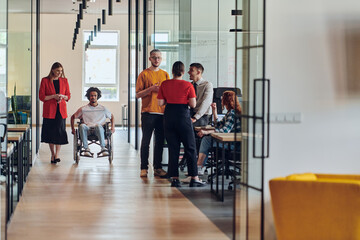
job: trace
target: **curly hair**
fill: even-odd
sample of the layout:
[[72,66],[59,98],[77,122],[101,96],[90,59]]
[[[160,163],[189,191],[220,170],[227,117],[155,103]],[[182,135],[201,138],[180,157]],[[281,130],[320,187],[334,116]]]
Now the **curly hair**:
[[98,95],[97,99],[100,99],[101,97],[101,90],[100,90],[96,87],[90,87],[86,92],[85,96],[86,96],[89,101],[90,99],[90,93],[95,91],[95,93],[96,91]]
[[223,104],[227,109],[228,111],[232,109],[235,109],[235,112],[239,114],[241,113],[241,107],[238,99],[234,91],[225,91],[222,96],[222,100]]

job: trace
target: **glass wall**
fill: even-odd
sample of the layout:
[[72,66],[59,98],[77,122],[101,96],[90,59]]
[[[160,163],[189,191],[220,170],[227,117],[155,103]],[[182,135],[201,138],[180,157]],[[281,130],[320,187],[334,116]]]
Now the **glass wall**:
[[[8,35],[7,74],[7,94],[8,112],[7,116],[8,126],[8,143],[13,144],[13,152],[7,156],[7,175],[8,187],[7,216],[9,220],[15,209],[20,198],[21,194],[31,162],[32,157],[31,150],[31,117],[32,61],[32,0],[27,0],[20,3],[17,1],[8,1]],[[26,134],[25,131],[18,128],[26,129]]]
[[137,0],[129,0],[129,57],[129,82],[130,88],[129,97],[129,101],[128,105],[129,105],[128,111],[129,111],[128,117],[128,121],[129,141],[134,146],[136,141],[135,140],[135,128],[133,127],[135,124],[135,100],[136,102],[135,94],[135,90],[137,74],[136,69],[136,47],[137,43],[136,38],[137,37],[136,32],[136,13],[135,8]]
[[[1,141],[0,146],[1,158],[6,158],[6,150],[4,154],[2,153],[6,148],[7,144],[5,132],[5,126],[7,122],[7,65],[7,0],[0,0],[0,135]],[[0,186],[0,240],[5,239],[6,229],[6,219],[7,187],[6,176],[3,170],[5,166],[3,165],[3,161],[1,161]]]
[[[241,159],[234,160],[240,162],[242,173],[236,177],[236,186],[233,216],[226,220],[233,228],[232,239],[262,239],[263,233],[263,161],[266,150],[264,146],[265,142],[265,115],[264,108],[266,104],[266,83],[264,76],[264,0],[258,0],[253,1],[225,0],[156,0],[154,10],[155,15],[154,26],[154,32],[152,36],[153,46],[163,51],[163,63],[161,67],[170,73],[172,64],[178,60],[183,61],[187,68],[191,62],[200,62],[204,67],[203,78],[213,83],[214,88],[221,87],[239,88],[243,94],[239,100],[243,110],[237,121],[242,121]],[[188,79],[187,73],[183,78]]]
[[[198,62],[202,64],[205,70],[203,75],[205,79],[213,83],[214,87],[235,87],[235,33],[230,31],[235,28],[235,20],[230,11],[235,8],[235,0],[229,0],[222,1],[216,0],[170,0],[155,0],[155,30],[151,37],[153,47],[160,49],[163,53],[163,61],[161,67],[170,73],[172,64],[176,61],[181,60],[187,68],[192,62]],[[187,73],[183,78],[188,79]],[[206,6],[206,11],[201,10]],[[242,84],[239,81],[238,85]]]
[[148,47],[146,39],[147,25],[147,20],[149,17],[146,13],[149,6],[148,1],[144,0],[130,0],[129,3],[130,4],[129,9],[129,53],[129,83],[130,87],[129,108],[129,142],[138,150],[141,138],[140,122],[141,110],[141,104],[139,100],[135,98],[136,94],[135,90],[137,78],[138,76],[144,68],[147,68],[147,47]]
[[23,1],[20,6],[13,1],[9,1],[8,36],[8,95],[10,99],[16,97],[16,105],[12,104],[10,110],[9,119],[9,123],[21,124],[30,124],[31,116],[31,78],[32,74],[31,69],[31,11],[32,0],[27,1]]
[[261,0],[249,1],[243,1],[237,0],[237,10],[241,11],[241,14],[236,16],[236,76],[243,79],[241,86],[243,91],[242,104],[242,116],[239,116],[242,122],[242,132],[247,134],[242,136],[241,159],[242,167],[241,177],[236,187],[235,202],[235,227],[236,239],[250,239],[259,240],[264,238],[264,208],[263,204],[264,176],[264,160],[268,154],[268,130],[268,101],[269,81],[265,79],[264,47],[264,40],[265,26],[264,21],[265,1]]

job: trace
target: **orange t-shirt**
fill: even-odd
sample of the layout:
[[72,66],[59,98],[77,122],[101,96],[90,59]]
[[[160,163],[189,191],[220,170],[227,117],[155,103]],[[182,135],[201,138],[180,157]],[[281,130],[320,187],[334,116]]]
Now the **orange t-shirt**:
[[[137,80],[136,87],[136,93],[137,93],[150,87],[157,83],[160,86],[162,82],[170,78],[167,72],[163,70],[159,69],[158,71],[153,71],[149,69],[146,69],[140,73]],[[157,97],[158,93],[156,92],[152,92],[151,94],[146,96],[142,98],[142,107],[141,112],[158,113],[164,113],[165,106],[159,106],[158,103]]]

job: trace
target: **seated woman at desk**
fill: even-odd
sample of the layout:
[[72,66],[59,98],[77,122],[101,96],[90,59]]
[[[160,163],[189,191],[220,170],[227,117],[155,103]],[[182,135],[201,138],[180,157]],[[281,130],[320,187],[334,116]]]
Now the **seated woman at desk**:
[[[201,140],[198,158],[197,164],[198,168],[198,175],[203,175],[204,171],[204,166],[206,163],[209,153],[210,148],[213,146],[210,134],[214,132],[225,133],[237,132],[241,132],[241,121],[236,119],[236,114],[241,114],[241,109],[240,104],[236,95],[234,91],[225,91],[222,96],[222,108],[226,107],[227,112],[223,118],[219,122],[217,118],[216,103],[211,104],[213,116],[214,124],[214,129],[210,129],[208,130],[202,129],[198,131],[197,135],[202,138]],[[187,178],[183,180],[188,180]]]

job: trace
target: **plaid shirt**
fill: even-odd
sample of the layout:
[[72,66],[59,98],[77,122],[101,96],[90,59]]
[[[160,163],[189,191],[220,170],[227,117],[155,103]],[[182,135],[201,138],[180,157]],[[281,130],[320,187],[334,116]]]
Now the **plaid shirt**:
[[[215,124],[215,132],[225,133],[234,132],[241,132],[241,124],[240,119],[236,119],[236,114],[234,109],[231,109],[231,110],[227,112],[225,116],[220,120],[222,121],[217,121]],[[235,122],[236,120],[236,124]]]

